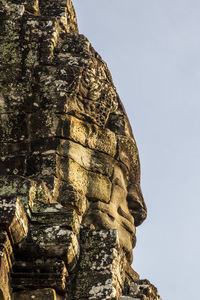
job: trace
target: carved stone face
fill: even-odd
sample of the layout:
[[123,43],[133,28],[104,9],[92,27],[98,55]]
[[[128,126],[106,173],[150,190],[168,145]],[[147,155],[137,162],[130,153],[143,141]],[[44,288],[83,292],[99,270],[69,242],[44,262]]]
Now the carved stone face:
[[138,277],[130,266],[132,259],[132,250],[135,244],[135,227],[142,223],[146,216],[146,209],[140,188],[140,166],[137,148],[127,116],[113,83],[107,65],[95,51],[85,37],[79,34],[75,14],[71,0],[65,1],[66,8],[62,1],[20,1],[0,1],[1,35],[0,52],[0,135],[1,144],[0,151],[0,230],[0,246],[1,250],[0,273],[3,283],[0,279],[0,298],[11,299],[10,290],[15,292],[15,299],[29,298],[45,299],[50,297],[76,299],[85,298],[118,299],[121,294],[125,280],[127,285],[132,280],[137,281]]
[[[85,120],[81,120],[74,116],[66,116],[63,125],[63,130],[62,135],[68,140],[62,140],[58,148],[59,155],[57,161],[57,177],[62,180],[61,189],[55,193],[59,196],[56,200],[65,206],[70,204],[76,207],[82,217],[82,224],[93,225],[97,229],[117,229],[118,231],[120,244],[124,250],[129,261],[132,262],[132,250],[135,244],[135,226],[139,225],[145,218],[146,212],[139,184],[139,161],[137,149],[133,138],[116,134],[115,132],[108,128],[103,128]],[[73,193],[73,197],[69,196]]]
[[[72,208],[77,212],[82,223],[92,224],[98,229],[118,229],[120,243],[130,262],[132,258],[132,249],[135,243],[135,226],[139,225],[146,217],[146,209],[140,188],[140,168],[137,148],[127,116],[113,84],[111,76],[106,65],[84,36],[77,34],[77,30],[73,33],[66,32],[61,35],[62,30],[57,30],[57,24],[51,23],[51,30],[48,29],[49,23],[44,21],[41,26],[36,17],[31,24],[35,29],[32,36],[29,22],[23,24],[24,41],[29,41],[29,46],[23,54],[23,60],[29,62],[24,67],[23,73],[20,71],[21,63],[19,55],[19,72],[12,76],[12,82],[4,86],[0,100],[3,116],[0,135],[4,146],[1,150],[1,167],[3,175],[10,177],[8,181],[15,177],[35,180],[42,190],[43,197],[42,201],[49,203],[60,202],[63,206]],[[34,48],[36,43],[39,48]],[[20,74],[24,74],[22,80]],[[48,31],[49,36],[45,37]],[[39,29],[43,28],[44,32]]]

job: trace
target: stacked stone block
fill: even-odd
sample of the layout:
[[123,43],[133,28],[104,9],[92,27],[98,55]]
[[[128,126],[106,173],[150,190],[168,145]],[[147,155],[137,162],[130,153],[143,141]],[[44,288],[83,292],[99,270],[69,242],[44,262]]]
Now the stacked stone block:
[[137,148],[127,116],[113,83],[112,78],[106,64],[84,36],[79,33],[74,9],[71,0],[27,0],[0,0],[0,172],[0,299],[41,299],[67,300],[88,299],[120,299],[121,295],[135,299],[158,299],[157,292],[149,283],[139,281],[139,276],[131,269],[132,257],[132,250],[135,245],[135,227],[141,224],[146,217],[146,208],[140,187],[140,166]]

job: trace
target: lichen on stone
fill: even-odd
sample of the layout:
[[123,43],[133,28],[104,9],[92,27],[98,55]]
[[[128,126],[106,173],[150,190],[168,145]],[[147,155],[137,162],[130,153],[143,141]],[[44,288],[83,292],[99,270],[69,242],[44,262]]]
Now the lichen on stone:
[[148,281],[140,281],[138,275],[131,267],[133,256],[132,251],[136,242],[136,226],[140,225],[146,217],[146,209],[140,186],[140,165],[138,151],[129,121],[113,82],[108,67],[84,35],[79,34],[76,16],[71,0],[20,0],[14,3],[10,0],[1,0],[0,5],[0,135],[1,142],[0,153],[0,230],[0,295],[7,300],[46,299],[52,300],[105,299],[160,299],[156,289]]

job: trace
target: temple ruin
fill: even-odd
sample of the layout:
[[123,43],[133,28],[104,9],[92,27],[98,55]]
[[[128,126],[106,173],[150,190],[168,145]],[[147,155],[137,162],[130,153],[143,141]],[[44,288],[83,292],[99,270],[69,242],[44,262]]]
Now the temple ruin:
[[135,227],[140,225],[146,217],[147,212],[140,186],[140,165],[137,147],[125,110],[114,86],[111,75],[106,64],[92,46],[85,36],[79,33],[76,16],[71,0],[0,0],[0,7],[0,155],[0,300],[44,300],[87,300],[119,299],[124,300],[161,300],[156,288],[147,280],[141,280],[131,266],[133,259],[133,249],[135,245]]

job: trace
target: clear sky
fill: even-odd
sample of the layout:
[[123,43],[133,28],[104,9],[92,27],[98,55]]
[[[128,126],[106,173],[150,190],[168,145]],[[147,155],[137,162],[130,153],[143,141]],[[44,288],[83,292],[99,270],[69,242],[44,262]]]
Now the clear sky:
[[141,182],[144,196],[148,209],[148,218],[137,230],[137,243],[134,253],[134,259],[133,268],[140,274],[142,278],[146,278],[156,285],[163,300],[190,300],[197,299],[200,273],[200,219],[199,215],[200,205],[200,185],[199,181],[200,165],[200,141],[199,137],[200,123],[200,0],[74,0],[79,23],[80,32],[84,34],[107,63],[111,72],[116,87],[130,119],[139,150],[142,170]]

